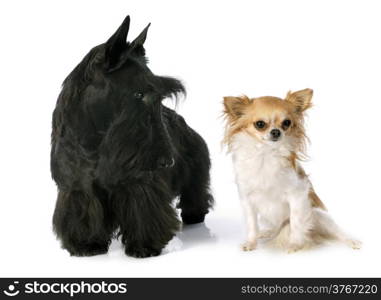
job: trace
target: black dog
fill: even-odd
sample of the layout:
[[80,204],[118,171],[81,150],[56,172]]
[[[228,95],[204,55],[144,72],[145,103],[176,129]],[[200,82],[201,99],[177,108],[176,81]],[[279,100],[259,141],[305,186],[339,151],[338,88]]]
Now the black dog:
[[58,186],[58,197],[53,218],[54,229],[63,246],[73,255],[82,256],[106,253],[113,237],[116,232],[125,246],[125,254],[137,257],[157,256],[179,228],[179,222],[173,200],[178,196],[182,219],[185,224],[202,222],[213,202],[209,189],[209,177],[210,161],[207,146],[201,137],[186,124],[183,118],[161,103],[164,98],[186,92],[181,82],[173,78],[154,75],[148,67],[143,46],[149,25],[142,32],[132,43],[126,42],[130,20],[128,15],[121,26],[107,42],[93,48],[65,80],[53,114],[51,161],[52,175]]

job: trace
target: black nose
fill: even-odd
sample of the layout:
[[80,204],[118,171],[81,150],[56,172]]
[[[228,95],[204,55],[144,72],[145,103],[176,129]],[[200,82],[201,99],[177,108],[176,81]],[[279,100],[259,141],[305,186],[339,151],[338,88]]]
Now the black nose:
[[278,129],[272,129],[270,132],[272,138],[276,140],[277,139],[280,137],[281,133],[282,132]]
[[160,159],[159,157],[158,163],[158,167],[161,168],[170,168],[174,166],[175,162],[174,158],[170,158],[170,159],[162,157]]

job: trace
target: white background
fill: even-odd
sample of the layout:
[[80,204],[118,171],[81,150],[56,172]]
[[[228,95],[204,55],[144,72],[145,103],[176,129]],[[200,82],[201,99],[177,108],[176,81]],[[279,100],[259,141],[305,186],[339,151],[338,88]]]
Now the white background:
[[[0,276],[235,276],[381,276],[381,264],[380,129],[381,23],[379,1],[199,1],[130,1],[1,1],[0,8],[0,106]],[[216,205],[215,210],[208,215],[205,225],[197,225],[180,232],[159,257],[146,259],[126,258],[119,242],[113,243],[108,254],[89,258],[76,258],[61,249],[52,232],[51,219],[56,199],[56,187],[50,177],[49,163],[51,115],[63,80],[90,48],[105,41],[117,28],[127,14],[131,15],[130,40],[136,36],[148,22],[152,22],[146,44],[151,69],[157,74],[177,76],[185,82],[189,96],[178,109],[190,125],[202,135],[209,145],[213,163],[211,176]],[[258,250],[248,253],[243,252],[238,248],[244,237],[244,228],[230,160],[220,145],[223,132],[221,113],[222,96],[246,94],[252,97],[265,95],[284,96],[288,90],[308,88],[314,88],[314,108],[309,111],[308,133],[312,143],[309,148],[310,160],[304,165],[317,191],[338,223],[352,235],[363,241],[363,248],[357,251],[338,245],[329,245],[310,251],[290,255],[260,246]]]

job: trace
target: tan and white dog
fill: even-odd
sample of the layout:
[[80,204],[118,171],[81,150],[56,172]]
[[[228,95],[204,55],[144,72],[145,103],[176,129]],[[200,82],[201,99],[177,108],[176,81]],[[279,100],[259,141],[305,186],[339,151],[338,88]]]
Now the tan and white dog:
[[[311,107],[311,100],[313,92],[310,88],[292,93],[290,91],[284,99],[272,97],[249,98],[245,96],[237,97],[224,97],[224,113],[227,123],[224,141],[232,155],[238,190],[247,223],[247,239],[242,246],[243,250],[249,251],[256,248],[258,239],[265,238],[274,238],[291,253],[326,239],[339,240],[356,249],[360,248],[360,242],[349,238],[336,224],[327,213],[324,205],[316,194],[308,177],[299,163],[305,152],[306,137],[303,124],[305,110]],[[259,222],[265,224],[266,230],[260,230]]]

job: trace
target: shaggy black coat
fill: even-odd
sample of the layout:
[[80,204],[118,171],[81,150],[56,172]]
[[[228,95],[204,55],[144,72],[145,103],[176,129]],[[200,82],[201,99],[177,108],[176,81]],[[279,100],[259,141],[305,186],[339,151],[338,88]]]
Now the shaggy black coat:
[[209,178],[210,160],[207,146],[201,137],[187,125],[182,117],[161,103],[164,98],[186,92],[181,82],[173,78],[154,75],[148,67],[143,46],[149,25],[143,31],[132,43],[126,41],[130,20],[128,15],[121,26],[107,42],[93,48],[65,80],[53,114],[51,161],[52,176],[58,187],[58,196],[53,219],[53,227],[64,248],[72,255],[82,256],[106,253],[115,233],[120,236],[127,255],[142,257],[158,255],[179,228],[180,223],[173,201],[178,195],[182,221],[186,224],[202,222],[213,202],[209,189]]

